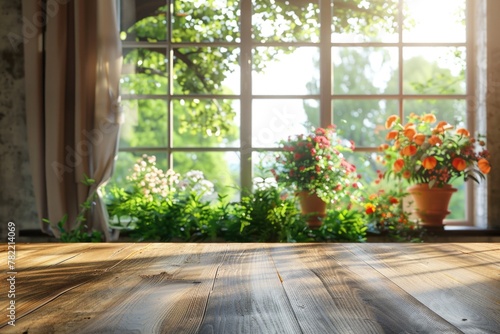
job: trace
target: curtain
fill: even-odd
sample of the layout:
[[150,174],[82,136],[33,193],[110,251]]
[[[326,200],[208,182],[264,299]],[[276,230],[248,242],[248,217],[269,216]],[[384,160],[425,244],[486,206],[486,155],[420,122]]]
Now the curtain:
[[[103,232],[107,241],[112,238],[109,231],[105,207],[97,189],[109,179],[112,173],[116,154],[120,120],[118,85],[122,59],[115,4],[115,0],[23,0],[23,26],[26,92],[26,106],[29,152],[36,203],[42,231],[59,236],[56,224],[67,214],[67,220],[64,227],[68,232],[76,227],[76,219],[81,210],[81,205],[93,194],[97,195],[87,215],[86,225],[91,229]],[[95,181],[90,187],[81,182],[86,175]],[[50,220],[51,224],[41,222],[44,218]]]

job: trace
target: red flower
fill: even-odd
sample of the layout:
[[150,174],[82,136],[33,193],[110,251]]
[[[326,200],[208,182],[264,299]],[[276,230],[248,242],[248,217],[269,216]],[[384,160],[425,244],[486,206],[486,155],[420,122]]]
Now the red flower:
[[371,203],[367,203],[365,206],[365,210],[366,214],[373,214],[375,212],[376,206]]

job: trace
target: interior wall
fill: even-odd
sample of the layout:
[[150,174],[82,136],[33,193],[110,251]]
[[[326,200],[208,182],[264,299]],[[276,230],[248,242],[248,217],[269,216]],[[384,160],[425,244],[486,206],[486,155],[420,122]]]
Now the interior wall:
[[12,221],[16,223],[17,233],[22,229],[29,229],[38,228],[34,197],[28,158],[28,151],[24,101],[25,93],[24,82],[25,76],[23,66],[23,44],[16,43],[17,37],[22,36],[22,13],[21,0],[0,1],[0,4],[0,60],[0,222],[2,239],[4,241],[7,222]]
[[488,0],[487,5],[487,88],[486,96],[487,116],[487,145],[492,157],[491,161],[492,171],[488,179],[488,224],[490,228],[500,229],[500,33],[500,22],[498,15],[500,12],[500,1],[496,0]]
[[[24,106],[25,91],[24,86],[25,75],[23,69],[23,57],[22,44],[17,44],[15,39],[23,36],[22,26],[23,22],[21,0],[0,1],[0,70],[0,214],[1,238],[4,239],[7,222],[14,221],[17,226],[17,230],[38,228],[38,222],[29,167]],[[500,33],[500,20],[493,15],[500,12],[500,0],[486,0],[487,4],[486,15],[491,16],[487,23],[487,87],[486,91],[488,148],[492,155],[492,162],[493,170],[488,179],[488,227],[500,229],[500,172]],[[31,18],[23,18],[29,22]]]

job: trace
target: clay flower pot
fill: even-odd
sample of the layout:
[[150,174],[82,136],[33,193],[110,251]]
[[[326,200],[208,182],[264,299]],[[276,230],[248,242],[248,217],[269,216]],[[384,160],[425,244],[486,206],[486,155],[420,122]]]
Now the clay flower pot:
[[448,184],[443,185],[443,187],[435,187],[429,188],[429,184],[416,184],[408,188],[408,193],[410,193],[414,200],[415,212],[422,221],[422,226],[428,229],[443,229],[444,225],[443,221],[450,212],[448,209],[449,203],[453,194],[457,189]]
[[301,191],[296,194],[299,199],[302,215],[306,216],[308,225],[311,228],[319,228],[322,224],[322,220],[326,215],[326,211],[327,203],[322,200],[316,193],[311,193],[308,191]]

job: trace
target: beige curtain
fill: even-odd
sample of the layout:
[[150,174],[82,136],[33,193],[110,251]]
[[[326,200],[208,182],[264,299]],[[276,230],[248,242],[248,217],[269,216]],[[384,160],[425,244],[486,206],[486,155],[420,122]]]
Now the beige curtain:
[[[67,213],[68,218],[65,228],[69,231],[75,227],[75,220],[81,209],[80,205],[101,185],[107,181],[112,173],[116,153],[120,119],[118,87],[121,68],[121,47],[117,25],[115,0],[23,0],[25,68],[26,88],[26,106],[30,162],[33,177],[34,189],[41,228],[44,232],[59,235],[56,224]],[[97,198],[88,216],[86,223],[90,228],[104,232],[107,240],[111,239],[107,223],[106,211],[101,199]],[[90,188],[81,183],[85,174],[96,181]],[[42,218],[50,219],[52,227],[42,222]]]

